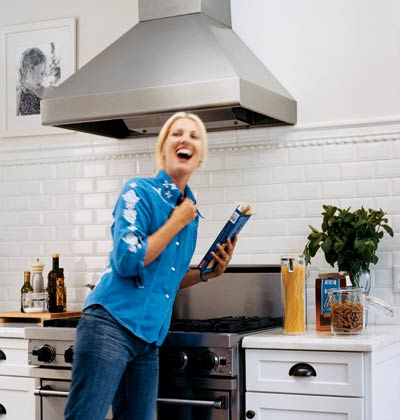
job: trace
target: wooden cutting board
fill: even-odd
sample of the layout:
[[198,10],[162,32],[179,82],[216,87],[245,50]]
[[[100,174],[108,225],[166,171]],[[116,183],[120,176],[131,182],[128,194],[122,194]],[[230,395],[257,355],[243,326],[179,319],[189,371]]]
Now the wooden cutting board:
[[24,322],[39,323],[42,325],[45,320],[48,320],[64,318],[70,318],[77,317],[81,316],[81,311],[68,311],[60,313],[51,313],[47,312],[37,313],[8,312],[0,312],[0,323],[19,322]]

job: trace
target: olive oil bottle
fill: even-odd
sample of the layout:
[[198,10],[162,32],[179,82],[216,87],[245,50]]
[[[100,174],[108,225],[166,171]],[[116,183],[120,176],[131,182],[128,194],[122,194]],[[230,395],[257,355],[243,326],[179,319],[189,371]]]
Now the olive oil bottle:
[[48,282],[47,286],[48,298],[48,308],[49,312],[53,313],[57,313],[65,311],[64,293],[64,279],[63,270],[59,266],[59,254],[52,254],[52,270],[48,274]]
[[25,312],[24,307],[25,298],[28,296],[23,294],[29,293],[33,293],[33,288],[30,282],[30,275],[31,275],[30,271],[25,271],[24,274],[24,283],[21,289],[21,312]]

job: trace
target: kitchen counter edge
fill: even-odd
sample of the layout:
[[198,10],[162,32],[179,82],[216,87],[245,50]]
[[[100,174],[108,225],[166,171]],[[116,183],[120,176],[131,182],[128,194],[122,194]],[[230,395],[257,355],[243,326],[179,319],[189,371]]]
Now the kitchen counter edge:
[[368,325],[365,332],[361,335],[353,336],[335,336],[328,332],[317,332],[314,325],[310,325],[304,335],[286,335],[282,333],[282,328],[278,328],[254,334],[249,335],[243,338],[242,347],[256,349],[275,349],[298,350],[316,350],[339,351],[356,351],[371,352],[390,345],[400,341],[400,325]]

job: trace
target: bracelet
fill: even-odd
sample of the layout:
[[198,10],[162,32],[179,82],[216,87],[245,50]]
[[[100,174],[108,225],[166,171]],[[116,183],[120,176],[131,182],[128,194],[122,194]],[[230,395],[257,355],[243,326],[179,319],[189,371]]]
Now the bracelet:
[[201,270],[200,273],[200,278],[202,282],[208,282],[208,279],[205,278],[205,272],[204,274]]

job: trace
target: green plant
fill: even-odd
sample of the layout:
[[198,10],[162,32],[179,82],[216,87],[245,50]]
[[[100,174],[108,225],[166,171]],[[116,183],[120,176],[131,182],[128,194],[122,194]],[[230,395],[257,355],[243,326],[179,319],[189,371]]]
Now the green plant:
[[379,261],[376,253],[380,240],[383,238],[385,230],[393,238],[393,230],[388,224],[385,211],[368,209],[368,211],[362,207],[354,212],[349,209],[341,209],[334,206],[324,205],[322,214],[323,219],[320,231],[310,225],[311,232],[307,239],[308,241],[304,249],[304,253],[307,265],[311,262],[311,258],[315,256],[320,247],[324,253],[326,261],[333,267],[337,264],[338,271],[348,273],[353,286],[359,287],[358,280],[356,274],[363,269],[369,272],[369,266],[371,263],[375,264]]

